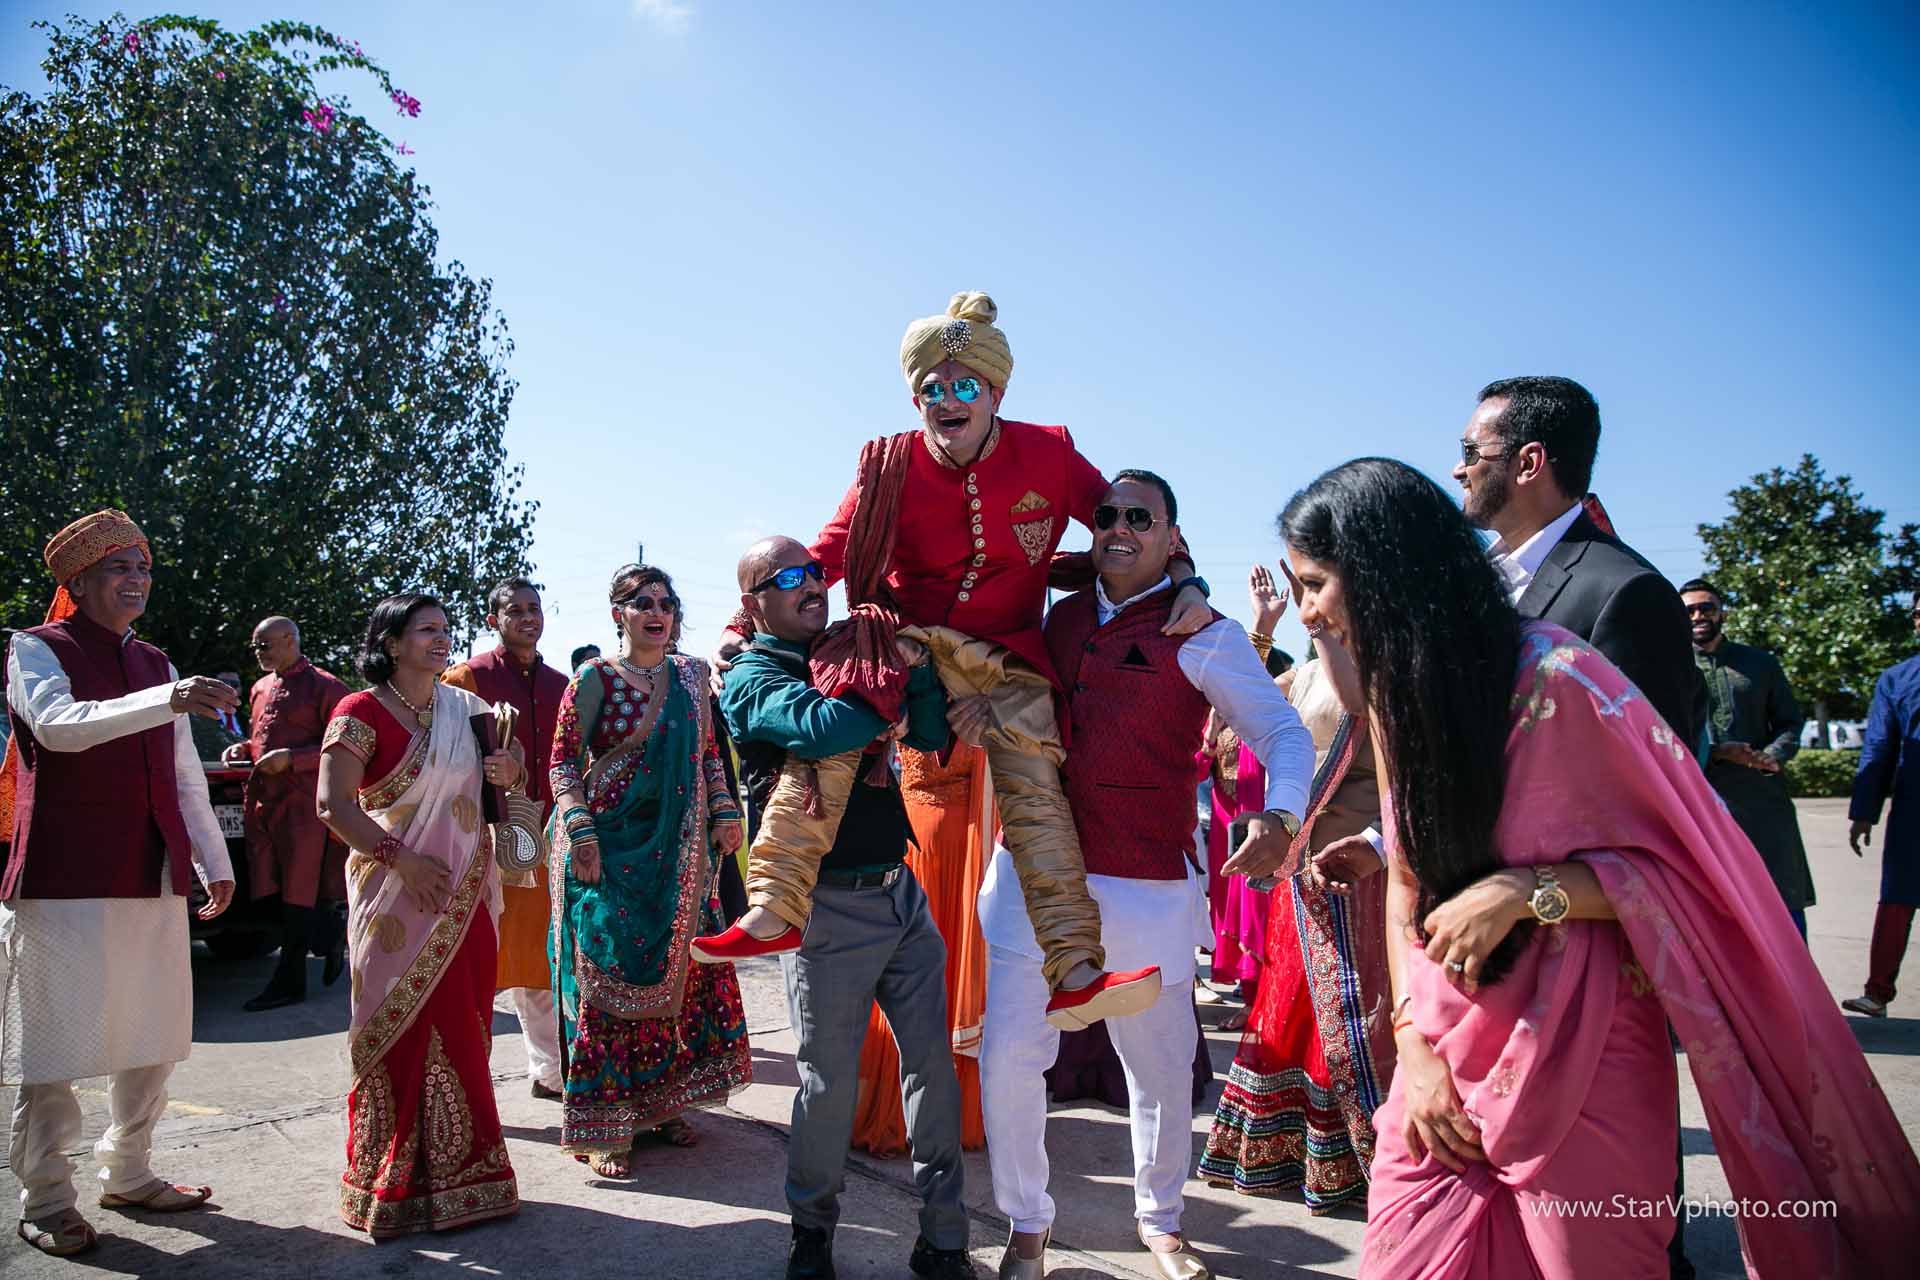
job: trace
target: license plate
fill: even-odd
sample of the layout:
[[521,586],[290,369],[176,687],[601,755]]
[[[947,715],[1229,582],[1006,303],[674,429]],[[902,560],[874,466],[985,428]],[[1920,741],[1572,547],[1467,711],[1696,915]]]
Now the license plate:
[[228,838],[243,838],[245,833],[243,812],[245,808],[241,805],[215,805],[214,810],[223,835]]

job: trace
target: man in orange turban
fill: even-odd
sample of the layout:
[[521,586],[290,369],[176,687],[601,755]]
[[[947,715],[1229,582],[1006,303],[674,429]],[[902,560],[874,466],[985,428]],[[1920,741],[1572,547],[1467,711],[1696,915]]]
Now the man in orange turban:
[[180,678],[162,652],[131,634],[153,585],[148,541],[126,513],[106,509],[67,526],[48,542],[44,559],[58,586],[47,624],[17,633],[9,646],[7,700],[17,754],[10,852],[0,884],[0,1001],[0,1081],[18,1085],[11,1126],[10,1165],[22,1185],[21,1238],[48,1254],[65,1256],[92,1247],[96,1235],[79,1212],[68,1152],[81,1136],[81,1113],[71,1081],[109,1075],[110,1127],[98,1144],[102,1207],[175,1211],[204,1204],[212,1189],[179,1186],[155,1176],[149,1164],[152,1129],[166,1107],[166,1078],[190,1050],[192,1013],[187,910],[188,874],[197,874],[209,896],[203,919],[223,911],[235,888],[225,844],[184,712],[217,717],[237,704],[237,693],[215,678]]

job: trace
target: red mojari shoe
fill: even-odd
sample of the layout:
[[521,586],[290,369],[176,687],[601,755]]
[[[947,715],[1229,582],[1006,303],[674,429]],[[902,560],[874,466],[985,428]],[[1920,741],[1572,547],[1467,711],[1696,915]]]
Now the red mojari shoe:
[[1162,987],[1159,966],[1150,966],[1136,971],[1103,973],[1094,981],[1081,989],[1056,991],[1048,1003],[1045,1016],[1048,1023],[1061,1030],[1081,1030],[1105,1018],[1126,1016],[1142,1012],[1157,1000]]
[[759,956],[780,954],[799,950],[802,943],[802,930],[791,926],[772,939],[761,940],[734,924],[719,934],[694,938],[691,944],[691,956],[700,963],[723,963]]

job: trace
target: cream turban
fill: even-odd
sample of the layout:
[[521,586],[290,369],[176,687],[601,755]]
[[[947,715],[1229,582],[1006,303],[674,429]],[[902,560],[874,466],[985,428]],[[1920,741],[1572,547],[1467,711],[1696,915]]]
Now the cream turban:
[[151,561],[151,551],[145,535],[129,515],[122,511],[107,509],[96,512],[70,524],[49,540],[44,551],[45,562],[57,583],[64,584],[112,553],[131,547],[138,547]]
[[950,359],[972,369],[994,387],[1004,389],[1010,380],[1013,362],[1005,334],[994,325],[998,308],[989,296],[981,292],[956,293],[944,314],[916,320],[908,326],[901,347],[901,362],[910,390],[917,393],[928,372]]

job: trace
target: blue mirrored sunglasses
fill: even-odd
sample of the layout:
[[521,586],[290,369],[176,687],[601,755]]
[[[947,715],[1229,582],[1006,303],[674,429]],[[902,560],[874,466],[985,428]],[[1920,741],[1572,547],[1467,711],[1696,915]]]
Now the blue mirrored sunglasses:
[[781,569],[749,589],[752,594],[773,587],[784,591],[798,588],[806,578],[810,577],[817,581],[824,581],[824,569],[818,561],[811,561],[806,564]]
[[923,404],[937,404],[941,402],[949,385],[955,398],[962,403],[970,404],[977,400],[981,393],[982,388],[978,379],[970,377],[955,380],[950,385],[937,381],[922,385],[919,394]]

